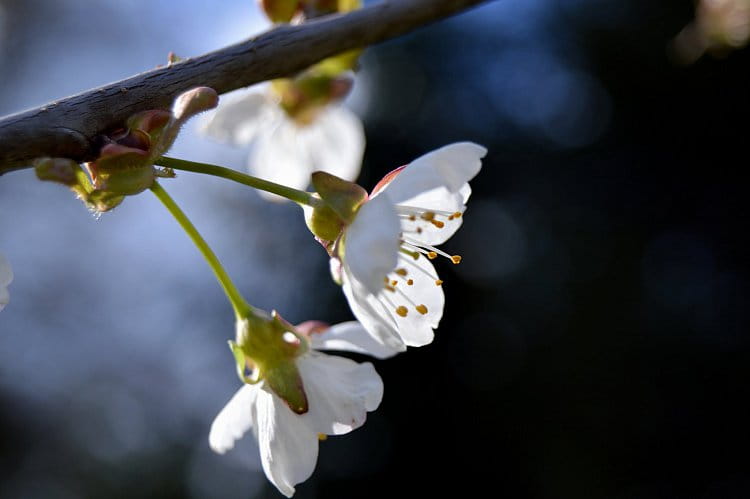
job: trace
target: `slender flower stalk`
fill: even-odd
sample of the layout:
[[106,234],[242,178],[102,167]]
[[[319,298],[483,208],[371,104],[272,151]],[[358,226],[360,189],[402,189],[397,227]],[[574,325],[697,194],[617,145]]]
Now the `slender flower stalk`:
[[305,206],[316,206],[320,204],[320,200],[311,193],[289,187],[248,175],[232,169],[210,164],[197,162],[163,156],[154,163],[158,165],[176,170],[180,170],[211,175],[227,179],[267,192],[275,194]]
[[247,316],[253,315],[253,309],[242,296],[225,270],[217,257],[213,251],[197,230],[190,220],[169,195],[156,181],[150,188],[156,196],[164,205],[186,232],[197,247],[211,268],[223,289],[233,308],[238,319]]

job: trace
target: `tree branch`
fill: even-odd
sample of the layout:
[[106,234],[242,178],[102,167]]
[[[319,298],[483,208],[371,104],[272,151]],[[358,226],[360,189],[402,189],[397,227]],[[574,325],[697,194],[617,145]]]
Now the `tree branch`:
[[12,170],[27,167],[32,160],[41,156],[67,157],[79,161],[92,160],[96,153],[94,139],[105,131],[118,127],[132,114],[147,109],[168,109],[176,95],[195,86],[209,86],[222,93],[263,81],[294,74],[322,59],[353,48],[362,47],[401,35],[414,29],[480,3],[486,0],[385,0],[378,4],[345,14],[316,19],[297,26],[281,26],[246,41],[165,67],[155,69],[30,110],[0,118],[0,175]]

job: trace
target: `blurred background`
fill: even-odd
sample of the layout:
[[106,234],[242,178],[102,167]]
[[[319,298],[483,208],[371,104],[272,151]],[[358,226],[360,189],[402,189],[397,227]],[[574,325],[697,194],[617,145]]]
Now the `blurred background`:
[[[360,430],[322,442],[316,474],[296,489],[299,498],[424,497],[457,487],[461,497],[556,498],[737,498],[750,496],[747,453],[748,297],[746,188],[738,176],[747,165],[750,53],[740,50],[679,65],[667,47],[695,15],[691,0],[499,0],[366,51],[350,105],[364,120],[368,142],[360,183],[370,189],[385,172],[445,143],[470,139],[490,149],[461,230],[444,246],[465,258],[460,266],[438,263],[447,298],[445,314],[433,344],[375,365],[385,381],[385,401]],[[239,386],[226,340],[233,336],[233,313],[205,263],[174,221],[147,192],[97,220],[62,186],[37,182],[31,169],[0,177],[0,249],[15,269],[10,303],[0,315],[0,498],[279,498],[260,470],[251,436],[227,456],[214,456],[207,444],[209,423]],[[203,2],[0,0],[0,115],[19,111],[166,63],[168,52],[191,57],[243,39],[267,27],[251,0]],[[279,311],[293,323],[314,318],[334,323],[352,318],[342,294],[329,278],[326,255],[312,239],[296,206],[265,203],[250,188],[186,173],[164,185],[198,226],[252,304]],[[242,168],[248,150],[215,143],[197,134],[194,122],[177,141],[172,156]]]

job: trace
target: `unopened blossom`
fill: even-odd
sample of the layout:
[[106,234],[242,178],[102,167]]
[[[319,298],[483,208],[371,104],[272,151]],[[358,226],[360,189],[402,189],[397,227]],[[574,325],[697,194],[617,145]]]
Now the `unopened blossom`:
[[290,405],[266,379],[261,377],[255,383],[242,386],[217,416],[210,429],[209,442],[212,449],[221,455],[230,449],[250,429],[259,447],[262,466],[267,478],[288,498],[295,493],[295,485],[308,479],[316,466],[319,441],[325,439],[327,435],[342,435],[356,429],[365,422],[367,412],[375,410],[380,404],[383,394],[382,380],[370,363],[357,363],[346,358],[320,353],[317,349],[345,350],[370,353],[381,358],[392,355],[393,351],[374,344],[367,333],[356,321],[323,328],[317,323],[304,323],[295,329],[296,334],[285,339],[292,343],[302,341],[307,343],[303,353],[295,357],[293,361],[300,378],[295,383],[304,391],[305,409]]
[[102,144],[95,160],[84,164],[85,173],[75,160],[67,158],[39,157],[33,163],[39,180],[51,181],[68,186],[91,211],[99,213],[108,211],[119,205],[125,197],[137,194],[151,187],[158,177],[174,177],[174,171],[156,168],[154,164],[173,144],[182,126],[193,116],[218,105],[218,93],[209,87],[196,87],[179,95],[175,100],[171,111],[156,109],[143,111],[130,116],[125,123],[125,127],[101,136],[96,139]]
[[[269,85],[244,93],[240,98],[228,99],[219,106],[212,118],[204,127],[205,132],[216,139],[240,146],[251,146],[246,166],[252,175],[297,189],[304,189],[309,185],[311,172],[324,171],[348,180],[355,180],[359,173],[365,144],[365,138],[362,123],[354,113],[338,102],[299,106],[284,106],[278,93]],[[283,200],[276,195],[260,192],[266,199]],[[348,87],[339,91],[346,93]]]
[[0,252],[0,311],[9,303],[9,293],[7,287],[13,280],[13,273],[10,265],[7,259]]
[[332,251],[331,269],[335,279],[342,284],[344,293],[355,316],[377,341],[400,352],[408,346],[422,346],[431,343],[443,312],[444,296],[440,279],[431,261],[440,256],[457,265],[461,260],[461,256],[447,254],[436,247],[452,236],[461,225],[471,189],[468,183],[481,169],[481,160],[486,154],[486,148],[473,143],[465,142],[449,145],[429,153],[385,176],[358,210],[351,223],[346,226]]

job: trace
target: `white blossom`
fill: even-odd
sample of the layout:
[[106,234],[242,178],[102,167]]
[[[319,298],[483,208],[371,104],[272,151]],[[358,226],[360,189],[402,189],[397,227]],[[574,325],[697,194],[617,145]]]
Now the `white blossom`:
[[[251,145],[246,167],[252,175],[297,189],[304,189],[310,184],[310,176],[313,171],[324,171],[348,180],[355,180],[359,173],[365,144],[365,138],[362,123],[355,114],[341,104],[329,104],[319,111],[310,123],[304,123],[293,119],[284,111],[271,93],[263,90],[250,90],[240,97],[223,101],[203,129],[206,133],[217,139],[237,145]],[[278,196],[260,191],[263,196],[273,200],[283,200]]]
[[10,265],[7,259],[0,253],[0,311],[9,303],[9,293],[7,287],[13,280],[13,273]]
[[430,260],[442,255],[457,264],[462,257],[448,254],[435,247],[450,238],[461,225],[471,189],[468,183],[481,169],[481,160],[486,154],[485,148],[473,143],[465,142],[449,145],[429,153],[387,175],[376,187],[367,202],[362,205],[352,223],[344,229],[338,257],[331,262],[335,276],[342,284],[344,293],[355,316],[377,341],[397,351],[403,351],[408,346],[422,346],[431,342],[443,313],[444,295],[439,278]]
[[383,394],[382,380],[370,363],[357,363],[351,360],[318,352],[315,348],[367,352],[381,358],[396,353],[376,345],[373,352],[368,351],[373,341],[357,322],[338,324],[322,332],[310,334],[311,350],[295,360],[308,402],[309,410],[303,414],[297,414],[262,380],[257,383],[243,385],[217,416],[212,425],[209,436],[209,444],[214,451],[224,454],[250,429],[259,447],[262,466],[267,478],[288,498],[295,493],[295,485],[308,479],[316,465],[319,441],[327,435],[342,435],[356,429],[365,422],[367,412],[375,410],[380,404]]

